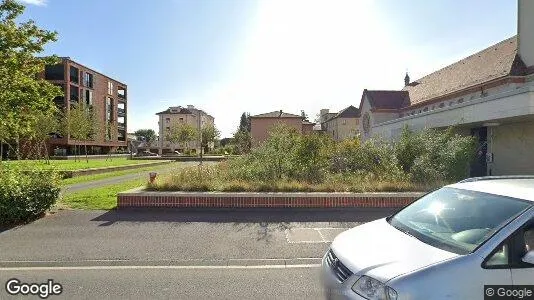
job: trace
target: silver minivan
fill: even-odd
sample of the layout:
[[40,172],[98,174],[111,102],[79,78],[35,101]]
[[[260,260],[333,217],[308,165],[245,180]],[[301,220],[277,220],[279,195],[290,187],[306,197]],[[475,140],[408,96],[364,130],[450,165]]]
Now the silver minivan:
[[428,194],[391,216],[361,225],[340,234],[334,240],[322,261],[322,277],[327,299],[387,299],[391,300],[416,299],[484,299],[485,294],[489,296],[508,295],[525,296],[534,291],[519,287],[523,285],[534,285],[534,177],[524,176],[509,177],[486,177],[470,179],[444,187]]

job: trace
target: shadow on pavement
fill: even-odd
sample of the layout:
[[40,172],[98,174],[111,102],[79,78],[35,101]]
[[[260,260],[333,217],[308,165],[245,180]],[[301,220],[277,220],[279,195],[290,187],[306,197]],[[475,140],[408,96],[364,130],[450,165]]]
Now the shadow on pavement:
[[367,222],[390,215],[398,209],[356,208],[273,208],[220,209],[195,209],[191,208],[185,209],[159,209],[129,209],[111,210],[97,217],[92,219],[92,221],[106,222],[99,226],[109,226],[116,222],[180,222],[184,223],[195,222],[224,223],[265,223],[314,222]]

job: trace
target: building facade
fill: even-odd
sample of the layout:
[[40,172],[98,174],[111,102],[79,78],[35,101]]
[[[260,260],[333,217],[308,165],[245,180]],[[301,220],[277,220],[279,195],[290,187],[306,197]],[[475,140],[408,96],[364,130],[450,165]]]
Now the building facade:
[[[169,140],[169,132],[172,126],[178,126],[181,124],[189,124],[198,133],[203,126],[210,125],[214,126],[214,117],[208,114],[204,111],[196,108],[192,105],[189,105],[185,108],[180,106],[174,107],[170,107],[166,110],[156,114],[159,118],[158,125],[159,131],[158,150],[160,155],[165,154],[172,154],[176,151],[183,153],[187,148],[196,153],[200,153],[201,147],[199,137],[196,137],[191,141],[186,144],[184,143],[174,143]],[[213,143],[209,143],[204,152],[212,150],[214,146]]]
[[257,147],[263,142],[268,139],[271,128],[277,124],[284,124],[289,127],[293,128],[298,132],[304,134],[309,134],[313,132],[314,123],[304,120],[302,116],[293,114],[286,113],[281,110],[277,111],[256,115],[250,117],[252,146]]
[[[59,108],[67,111],[82,102],[94,112],[96,120],[97,129],[93,139],[88,141],[77,141],[68,136],[64,136],[60,138],[54,138],[50,140],[50,155],[69,155],[74,154],[74,145],[87,145],[88,154],[104,154],[127,149],[127,85],[80,64],[65,56],[58,65],[46,66],[42,75],[46,80],[60,87],[64,92],[63,96],[56,97],[54,101]],[[80,151],[85,151],[83,146]]]
[[324,133],[333,138],[334,140],[339,141],[346,139],[351,139],[356,137],[359,135],[359,131],[360,113],[359,109],[352,105],[336,113],[329,113],[329,109],[323,109],[320,111],[321,129]]
[[532,156],[534,145],[534,1],[518,0],[518,35],[512,37],[420,79],[413,81],[406,74],[404,88],[397,91],[378,91],[364,90],[360,104],[362,119],[360,126],[363,139],[379,136],[389,139],[396,139],[405,126],[415,130],[425,128],[443,128],[455,125],[460,133],[474,136],[478,141],[477,158],[471,169],[471,176],[522,174],[534,174],[534,160]]

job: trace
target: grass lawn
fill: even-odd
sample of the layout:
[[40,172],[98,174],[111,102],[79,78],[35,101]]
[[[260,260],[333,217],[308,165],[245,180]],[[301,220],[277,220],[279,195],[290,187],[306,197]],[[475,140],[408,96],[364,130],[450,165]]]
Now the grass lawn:
[[115,158],[103,159],[89,159],[88,162],[83,159],[80,161],[68,160],[49,160],[50,164],[46,164],[44,160],[31,160],[9,161],[3,161],[2,164],[6,166],[35,167],[42,169],[72,170],[76,170],[94,168],[112,167],[117,166],[132,165],[148,163],[150,161],[140,160],[130,160],[124,157]]
[[117,203],[117,193],[142,186],[146,184],[147,180],[144,178],[142,179],[137,179],[112,185],[108,185],[100,188],[95,188],[62,196],[58,204],[59,207],[65,207],[77,209],[100,209],[107,210],[116,207]]
[[[163,168],[167,168],[176,167],[177,163],[172,162],[168,164],[155,166],[150,166],[134,169],[117,171],[98,174],[82,176],[73,177],[64,179],[60,181],[60,186],[64,186],[81,183],[93,181],[103,179],[124,175],[142,173],[142,172],[157,171]],[[148,178],[148,172],[146,176]]]

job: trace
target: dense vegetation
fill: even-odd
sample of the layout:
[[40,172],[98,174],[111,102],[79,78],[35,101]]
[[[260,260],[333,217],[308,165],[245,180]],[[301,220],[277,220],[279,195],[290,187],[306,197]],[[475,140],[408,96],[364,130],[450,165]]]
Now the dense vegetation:
[[30,221],[40,216],[54,204],[58,198],[60,190],[57,177],[53,171],[21,171],[15,168],[4,168],[0,173],[0,227],[15,224],[22,222]]
[[[1,0],[0,5],[0,137],[0,154],[4,151],[3,146],[8,145],[15,145],[16,156],[20,158],[20,148],[22,141],[33,141],[38,145],[44,145],[47,138],[54,128],[50,128],[58,111],[52,99],[62,94],[60,88],[40,78],[36,75],[43,71],[45,66],[57,63],[57,57],[43,57],[41,54],[46,44],[56,40],[57,34],[40,28],[31,20],[20,22],[25,7],[14,0]],[[0,164],[0,226],[31,220],[35,217],[40,215],[53,205],[59,196],[58,184],[54,173],[49,171],[27,170],[21,171],[16,168],[9,168]]]
[[429,129],[417,132],[404,129],[399,139],[393,142],[389,142],[373,139],[362,142],[358,139],[347,140],[337,143],[327,136],[318,134],[302,135],[282,124],[273,128],[268,140],[248,154],[214,166],[195,167],[178,171],[149,187],[150,189],[165,190],[206,191],[213,190],[230,191],[400,191],[429,189],[444,183],[460,180],[468,175],[469,165],[474,156],[475,143],[472,138],[456,134],[453,127],[442,131]]

